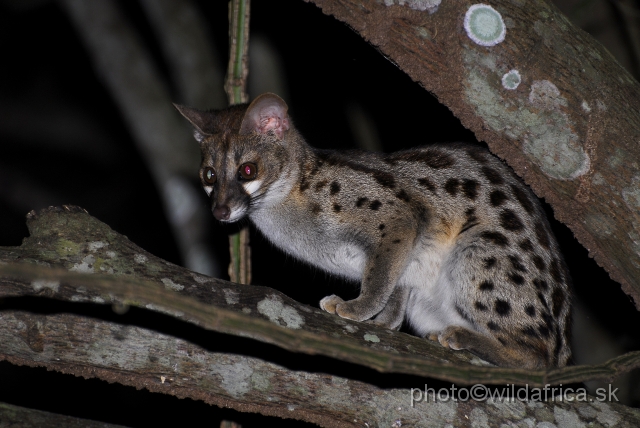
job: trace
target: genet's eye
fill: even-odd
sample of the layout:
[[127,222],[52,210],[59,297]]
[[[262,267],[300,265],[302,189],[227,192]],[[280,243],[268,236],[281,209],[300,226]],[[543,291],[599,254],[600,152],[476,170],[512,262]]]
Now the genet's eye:
[[245,163],[241,165],[239,170],[240,178],[246,180],[254,180],[257,174],[257,168],[255,164],[253,163]]
[[213,185],[216,181],[216,176],[215,171],[213,168],[209,167],[205,167],[203,170],[202,176],[204,181],[207,185]]

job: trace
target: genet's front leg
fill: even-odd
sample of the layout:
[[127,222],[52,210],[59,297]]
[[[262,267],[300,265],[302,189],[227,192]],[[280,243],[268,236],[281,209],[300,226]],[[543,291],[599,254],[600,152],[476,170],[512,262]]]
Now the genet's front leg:
[[[399,237],[383,240],[382,239],[375,251],[369,258],[364,269],[360,295],[355,299],[346,301],[335,295],[325,297],[320,303],[320,307],[327,312],[336,314],[344,318],[360,321],[368,320],[379,314],[382,315],[378,323],[390,328],[397,328],[402,321],[408,297],[408,290],[401,289],[394,295],[395,290],[399,288],[398,281],[407,265],[414,241],[415,233],[404,233]],[[390,303],[391,307],[387,308]]]

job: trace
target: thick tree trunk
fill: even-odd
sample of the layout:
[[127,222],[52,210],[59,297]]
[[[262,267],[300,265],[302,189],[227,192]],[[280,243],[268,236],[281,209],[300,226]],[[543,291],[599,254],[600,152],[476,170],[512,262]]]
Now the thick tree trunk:
[[[494,11],[465,27],[465,17],[473,11],[469,1],[339,0],[308,0],[350,26],[442,102],[495,153],[507,161],[534,191],[551,204],[558,219],[568,225],[590,254],[635,301],[636,307],[640,306],[640,86],[598,42],[572,24],[548,1],[495,0],[490,3]],[[501,25],[507,30],[502,42],[488,36]]]
[[[426,340],[343,319],[300,304],[269,288],[236,284],[199,275],[154,257],[76,207],[63,207],[28,215],[29,236],[20,247],[0,247],[0,298],[4,298],[0,319],[0,359],[21,365],[38,366],[89,378],[93,377],[245,411],[305,420],[327,426],[390,426],[398,420],[405,426],[425,426],[464,422],[469,414],[506,423],[528,417],[536,421],[559,412],[587,424],[606,411],[627,424],[640,423],[640,412],[613,403],[551,402],[529,406],[521,402],[465,401],[440,402],[417,400],[412,407],[412,397],[418,399],[429,382],[424,376],[463,383],[527,384],[531,387],[597,378],[609,378],[640,365],[640,352],[628,354],[600,366],[581,366],[537,372],[491,367],[467,353],[450,351]],[[116,313],[142,308],[175,317],[173,330],[189,337],[155,331],[160,326],[151,323],[153,329],[102,318],[96,308],[86,310],[86,304],[111,304]],[[339,360],[385,372],[415,374],[410,387],[383,389],[373,386],[381,380],[373,370],[367,383],[329,374],[338,366],[350,374],[354,369]],[[74,313],[72,308],[45,314],[24,311],[30,304],[17,296],[34,296],[74,302],[78,312],[88,311],[91,319]],[[298,354],[283,355],[273,345],[293,352],[337,358],[331,364]],[[285,367],[294,358],[299,369]],[[44,307],[54,307],[55,301],[49,300]]]

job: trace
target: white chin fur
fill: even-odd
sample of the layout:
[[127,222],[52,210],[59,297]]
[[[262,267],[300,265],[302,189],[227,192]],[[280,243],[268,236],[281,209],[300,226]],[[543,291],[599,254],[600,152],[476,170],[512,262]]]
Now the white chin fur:
[[242,184],[244,189],[249,195],[253,195],[259,189],[262,184],[262,180],[254,180]]
[[246,213],[246,209],[244,208],[234,208],[236,209],[231,209],[231,211],[230,216],[228,220],[224,220],[224,222],[229,222],[229,223],[237,221],[244,217]]

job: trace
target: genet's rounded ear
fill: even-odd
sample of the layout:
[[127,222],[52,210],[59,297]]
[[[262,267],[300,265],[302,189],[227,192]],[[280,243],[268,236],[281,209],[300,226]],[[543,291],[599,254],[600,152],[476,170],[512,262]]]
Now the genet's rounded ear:
[[213,130],[211,123],[212,119],[211,117],[212,113],[176,104],[173,104],[176,109],[195,127],[194,137],[198,142],[202,142],[206,136],[211,134]]
[[240,134],[248,134],[255,131],[261,134],[265,134],[272,130],[279,139],[283,138],[284,132],[290,128],[290,125],[287,113],[288,107],[284,101],[278,96],[272,93],[265,93],[256,98],[248,107],[242,122],[240,129]]

